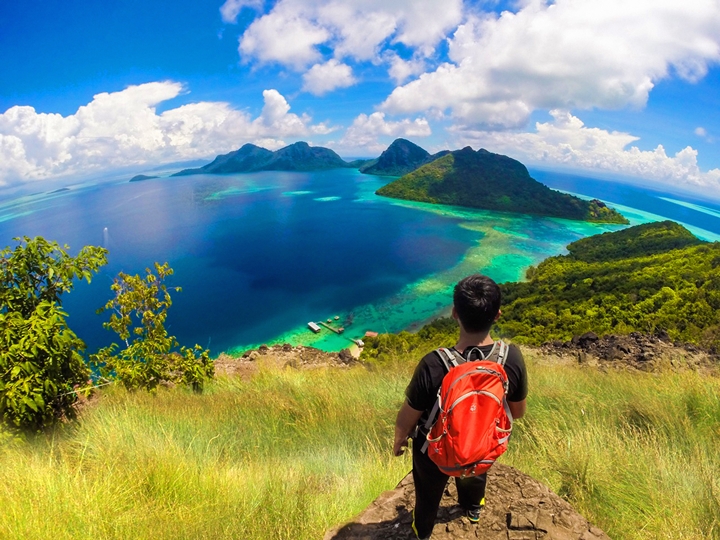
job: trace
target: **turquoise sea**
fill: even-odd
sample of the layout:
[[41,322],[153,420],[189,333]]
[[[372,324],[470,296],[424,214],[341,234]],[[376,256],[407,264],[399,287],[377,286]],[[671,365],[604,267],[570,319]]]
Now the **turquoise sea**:
[[[342,169],[310,173],[269,172],[219,176],[202,175],[129,182],[69,185],[67,189],[0,201],[0,237],[5,245],[13,245],[12,237],[37,235],[69,245],[73,254],[84,244],[102,245],[109,250],[109,263],[90,285],[81,284],[63,300],[72,329],[87,342],[89,351],[110,342],[114,336],[102,328],[103,317],[94,312],[110,298],[110,285],[117,272],[139,273],[155,261],[168,262],[176,271],[169,284],[183,289],[174,295],[168,329],[184,344],[208,346],[214,356],[225,350],[238,351],[264,343],[289,342],[339,351],[369,330],[383,332],[417,328],[422,322],[448,311],[453,284],[468,273],[483,272],[500,281],[522,279],[528,266],[565,251],[565,246],[578,238],[620,228],[613,226],[404,202],[377,197],[373,192],[391,179],[360,174],[357,170]],[[559,190],[604,200],[624,213],[634,224],[668,218],[687,224],[696,235],[711,241],[720,240],[720,204],[603,181],[532,170],[533,177]],[[313,335],[306,323],[326,320],[347,330],[341,336],[326,330]]]

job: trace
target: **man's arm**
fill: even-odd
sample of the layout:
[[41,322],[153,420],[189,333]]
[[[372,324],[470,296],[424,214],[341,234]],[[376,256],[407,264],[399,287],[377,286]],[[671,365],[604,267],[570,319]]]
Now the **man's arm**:
[[518,419],[524,416],[526,409],[526,400],[524,399],[521,401],[513,402],[508,400],[508,405],[513,418],[514,419]]
[[396,419],[393,452],[395,456],[401,456],[404,452],[403,447],[408,447],[408,438],[414,429],[423,412],[412,408],[405,400],[399,411]]

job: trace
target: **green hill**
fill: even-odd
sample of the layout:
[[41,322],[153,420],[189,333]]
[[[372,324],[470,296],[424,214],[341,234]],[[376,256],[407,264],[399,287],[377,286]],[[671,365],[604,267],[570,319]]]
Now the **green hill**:
[[682,226],[672,221],[665,221],[635,226],[621,231],[600,234],[579,240],[567,246],[571,258],[588,262],[599,262],[657,254],[679,248],[702,244],[703,242]]
[[461,150],[450,152],[379,189],[377,194],[389,197],[432,203],[462,206],[499,211],[506,211],[598,222],[629,223],[623,216],[600,201],[586,201],[570,195],[557,192],[531,178],[525,166],[513,159],[481,149],[476,152],[467,147]]
[[586,238],[568,245],[569,255],[549,258],[527,272],[528,281],[502,284],[503,298],[502,316],[497,325],[500,334],[519,342],[535,344],[553,340],[567,340],[590,330],[599,335],[612,333],[625,334],[635,331],[650,333],[666,331],[672,339],[695,343],[711,348],[720,348],[720,243],[701,242],[678,224],[666,221],[633,227],[620,231]]

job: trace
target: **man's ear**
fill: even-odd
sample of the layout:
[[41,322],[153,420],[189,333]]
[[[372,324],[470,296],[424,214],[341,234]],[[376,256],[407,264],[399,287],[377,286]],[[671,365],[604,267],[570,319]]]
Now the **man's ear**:
[[459,321],[457,313],[455,306],[453,306],[451,311],[451,315],[454,320]]
[[494,320],[495,321],[497,321],[500,317],[502,313],[501,310],[498,310],[498,312],[495,317]]

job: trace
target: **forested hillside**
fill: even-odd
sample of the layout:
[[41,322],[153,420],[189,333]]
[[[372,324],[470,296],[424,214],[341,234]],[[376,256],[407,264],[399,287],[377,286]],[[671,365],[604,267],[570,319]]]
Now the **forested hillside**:
[[672,339],[696,343],[710,347],[719,345],[720,313],[720,244],[701,242],[682,227],[672,222],[661,222],[634,227],[621,231],[583,239],[568,246],[569,255],[549,258],[528,271],[528,282],[502,284],[504,310],[496,328],[500,334],[522,343],[536,344],[553,340],[565,340],[585,332],[626,334],[632,331],[651,333],[666,331]]

